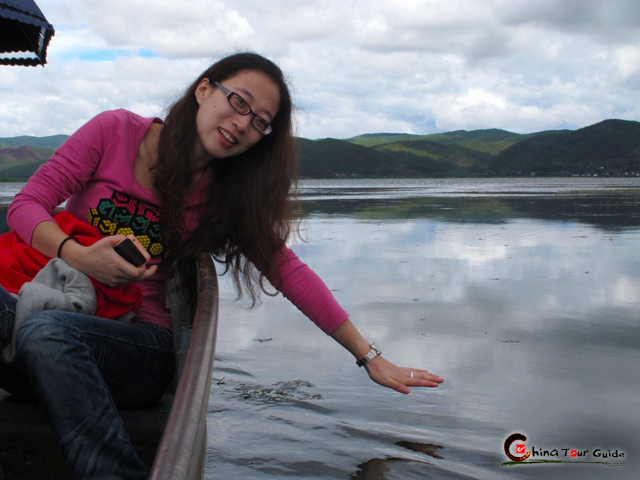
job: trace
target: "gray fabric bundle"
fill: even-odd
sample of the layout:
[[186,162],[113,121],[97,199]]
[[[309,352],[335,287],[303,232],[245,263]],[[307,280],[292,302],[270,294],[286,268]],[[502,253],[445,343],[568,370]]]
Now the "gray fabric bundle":
[[45,310],[60,310],[93,315],[97,307],[97,302],[94,286],[86,275],[70,267],[64,260],[57,258],[49,261],[45,267],[36,275],[32,281],[24,284],[19,291],[11,342],[2,352],[1,357],[5,363],[12,363],[15,358],[15,336],[19,328],[26,318],[35,313]]

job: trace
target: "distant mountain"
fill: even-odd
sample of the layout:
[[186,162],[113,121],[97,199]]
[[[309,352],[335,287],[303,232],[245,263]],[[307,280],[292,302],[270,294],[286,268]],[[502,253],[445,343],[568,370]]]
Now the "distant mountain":
[[425,140],[429,135],[399,134],[401,133],[378,133],[376,134],[366,134],[346,139],[344,141],[367,147],[373,147],[384,144],[402,141]]
[[67,135],[56,135],[45,137],[24,136],[5,138],[0,138],[0,180],[9,181],[25,181],[35,172],[40,165],[44,163],[52,156],[54,152],[69,136]]
[[478,150],[473,150],[464,146],[453,143],[447,144],[426,140],[414,140],[390,143],[376,146],[374,149],[391,157],[397,164],[401,164],[408,168],[427,176],[446,176],[450,174],[459,175],[470,168],[485,163],[491,155]]
[[406,138],[402,141],[374,142],[374,147],[367,147],[344,140],[330,139],[316,140],[298,139],[301,176],[308,178],[326,178],[338,176],[385,177],[402,177],[465,176],[470,168],[487,162],[492,156],[484,152],[453,144],[446,144],[425,140],[426,136],[389,135],[395,138]]
[[[434,177],[465,176],[552,175],[611,175],[640,174],[640,122],[617,120],[608,120],[576,131],[564,130],[546,131],[523,135],[497,129],[466,131],[462,130],[438,134],[422,135],[395,134],[391,133],[363,135],[332,144],[333,151],[325,151],[325,161],[329,162],[332,155],[340,156],[339,150],[348,148],[344,143],[368,145],[368,149],[386,155],[395,165],[393,176],[430,176]],[[360,167],[359,172],[349,171],[348,162],[341,169],[333,171],[334,176],[362,175]],[[307,154],[304,145],[299,152],[302,158]],[[385,160],[378,157],[374,163],[381,164]],[[360,162],[365,161],[365,153],[361,152]],[[379,176],[371,172],[369,176]],[[306,176],[305,168],[301,173]]]
[[618,175],[631,172],[640,173],[640,122],[617,120],[606,120],[597,124],[574,131],[565,132],[561,134],[544,134],[518,142],[492,158],[485,167],[485,172],[503,174],[540,174],[544,175],[557,174],[565,175],[572,174],[601,174]]
[[[497,129],[466,131],[462,130],[430,135],[417,135],[389,133],[363,135],[344,140],[332,139],[310,140],[302,138],[297,139],[302,178],[365,177],[434,177],[540,175],[640,175],[640,122],[617,120],[606,120],[597,124],[574,131],[564,130],[519,134]],[[0,138],[0,179],[25,180],[52,155],[54,150],[68,138],[65,134],[47,137],[24,137]]]
[[460,130],[443,133],[424,135],[398,134],[387,133],[381,134],[367,134],[347,139],[351,143],[372,147],[397,142],[428,140],[428,141],[450,145],[460,145],[472,150],[476,150],[494,155],[514,144],[537,135],[566,132],[568,130],[542,132],[527,134],[519,134],[499,129],[485,129],[471,131]]
[[[297,138],[300,160],[300,169],[302,177],[315,178],[326,178],[344,175],[354,176],[393,176],[397,173],[402,176],[403,169],[394,162],[389,156],[372,149],[340,140],[334,139],[328,139],[312,141],[307,139]],[[406,175],[415,176],[417,172],[405,172]]]
[[53,135],[55,136],[40,137],[28,136],[24,136],[4,138],[0,138],[0,148],[27,146],[35,146],[55,149],[64,143],[69,136],[67,135]]
[[37,169],[43,163],[53,154],[54,150],[53,148],[26,146],[11,148],[4,148],[0,149],[0,179],[11,181],[20,181],[28,179]]

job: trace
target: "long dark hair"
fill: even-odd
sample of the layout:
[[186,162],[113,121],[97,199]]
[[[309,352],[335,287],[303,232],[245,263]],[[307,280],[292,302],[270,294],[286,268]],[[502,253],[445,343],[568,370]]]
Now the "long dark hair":
[[[245,287],[255,304],[259,295],[258,286],[265,292],[264,275],[276,275],[275,255],[296,227],[291,199],[298,177],[298,164],[292,132],[292,101],[288,85],[280,68],[268,59],[254,53],[241,53],[224,58],[213,65],[200,76],[169,109],[158,143],[158,161],[154,170],[154,186],[163,202],[163,211],[160,224],[165,242],[169,247],[167,256],[179,273],[182,287],[188,286],[193,277],[192,266],[197,255],[203,251],[210,251],[225,267],[224,273],[230,271],[240,296]],[[200,219],[198,227],[191,233],[186,231],[183,215],[184,201],[188,193],[192,189],[196,172],[194,149],[197,140],[196,115],[198,108],[195,93],[196,87],[205,77],[211,82],[221,82],[245,70],[261,72],[270,78],[279,89],[280,102],[277,114],[271,123],[273,130],[245,152],[231,158],[214,160],[210,165],[212,180],[209,187],[206,210]],[[262,273],[257,272],[253,265],[258,266]]]

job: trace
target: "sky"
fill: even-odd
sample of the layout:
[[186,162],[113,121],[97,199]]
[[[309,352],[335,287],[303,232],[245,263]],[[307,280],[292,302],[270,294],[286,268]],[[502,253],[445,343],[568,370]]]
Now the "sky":
[[611,118],[640,121],[640,4],[639,0],[236,0],[227,3],[213,0],[35,0],[56,31],[49,48],[46,68],[0,66],[0,136],[71,134],[93,116],[105,110],[124,108],[145,116],[163,116],[169,106],[198,75],[219,58],[241,51],[255,51],[275,61],[289,78],[297,108],[297,135],[307,138],[346,138],[367,133],[399,133],[426,134],[450,131],[500,128],[521,134],[556,129],[577,129]]

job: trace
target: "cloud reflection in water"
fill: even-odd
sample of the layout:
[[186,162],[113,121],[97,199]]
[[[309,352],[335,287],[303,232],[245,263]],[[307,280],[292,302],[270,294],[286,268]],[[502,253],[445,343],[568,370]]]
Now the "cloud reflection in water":
[[[267,464],[301,461],[310,453],[327,467],[341,469],[342,474],[317,478],[396,478],[400,470],[404,478],[523,478],[602,478],[603,471],[589,466],[508,470],[503,467],[502,441],[510,434],[521,430],[537,445],[622,449],[628,452],[625,465],[615,471],[616,478],[627,478],[639,466],[640,345],[640,214],[637,195],[629,194],[500,197],[376,198],[341,197],[330,200],[315,199],[304,203],[310,213],[306,221],[307,243],[294,245],[294,250],[322,277],[368,339],[381,346],[385,356],[399,363],[423,367],[442,375],[447,381],[436,390],[416,391],[405,397],[381,390],[364,377],[340,347],[325,339],[285,299],[266,299],[262,307],[250,312],[228,301],[223,302],[222,321],[218,351],[224,362],[240,363],[263,384],[299,379],[312,382],[333,414],[304,419],[291,408],[284,415],[301,430],[287,430],[287,439],[306,445],[298,455],[278,446],[278,428],[258,410],[251,410],[253,435],[243,436]],[[427,460],[436,467],[418,467],[420,460],[401,443],[442,445],[439,456]],[[270,444],[256,443],[256,432],[269,431]],[[318,423],[310,444],[302,425]],[[225,459],[225,447],[218,447],[218,462]],[[259,478],[260,468],[252,468],[250,478]],[[274,338],[260,345],[254,338]]]

